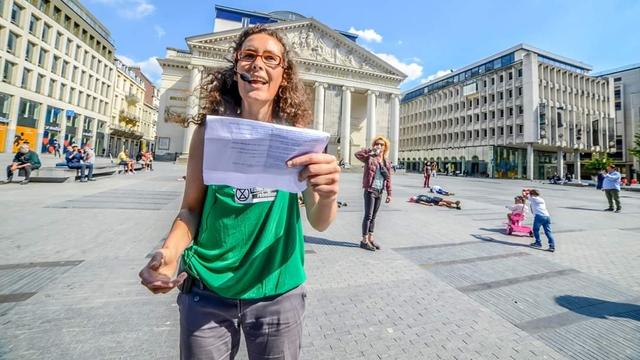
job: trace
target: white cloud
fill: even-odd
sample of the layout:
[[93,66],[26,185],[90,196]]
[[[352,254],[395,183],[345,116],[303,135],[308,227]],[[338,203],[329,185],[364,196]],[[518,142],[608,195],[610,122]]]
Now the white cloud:
[[161,26],[157,25],[155,25],[154,28],[156,32],[159,39],[163,37],[166,33],[166,32]]
[[398,40],[397,43],[397,45],[403,45],[403,41],[402,40]]
[[357,35],[364,40],[368,42],[374,42],[378,43],[382,42],[383,38],[380,34],[379,34],[373,29],[356,30],[353,26],[347,31],[350,33],[356,34]]
[[152,82],[157,85],[159,83],[162,73],[162,69],[157,61],[157,57],[154,56],[142,61],[136,61],[126,56],[122,55],[117,55],[115,56],[123,62],[126,65],[134,67],[139,67],[143,74]]
[[376,55],[404,73],[408,76],[406,80],[409,81],[416,80],[422,76],[423,67],[416,62],[409,63],[405,63],[397,59],[394,55],[382,53],[373,53]]
[[433,74],[432,74],[421,80],[420,83],[425,83],[436,79],[451,73],[454,70],[440,70]]
[[91,0],[94,2],[100,3],[110,7],[116,8],[119,15],[122,17],[129,19],[140,19],[150,14],[155,10],[155,6],[151,3],[146,0]]

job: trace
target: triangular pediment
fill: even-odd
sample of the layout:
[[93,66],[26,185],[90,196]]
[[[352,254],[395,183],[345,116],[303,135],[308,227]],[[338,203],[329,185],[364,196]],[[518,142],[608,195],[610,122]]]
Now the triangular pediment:
[[[301,20],[280,22],[267,25],[283,34],[291,52],[298,63],[314,65],[325,65],[369,72],[398,78],[401,82],[407,75],[356,43],[348,39],[343,35],[312,18]],[[199,49],[222,52],[231,52],[236,38],[243,29],[239,28],[231,30],[188,37],[186,40],[191,52],[195,54]]]

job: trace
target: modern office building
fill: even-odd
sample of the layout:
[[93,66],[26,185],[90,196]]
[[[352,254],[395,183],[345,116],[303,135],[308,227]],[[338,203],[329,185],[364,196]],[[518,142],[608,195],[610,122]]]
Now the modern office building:
[[615,152],[616,127],[615,123],[613,79],[590,76],[591,67],[586,64],[527,45],[520,44],[412,89],[404,94],[401,102],[399,162],[418,172],[426,161],[436,161],[442,171],[457,172],[474,176],[539,179],[569,171],[579,177],[581,159],[595,152]]
[[[258,24],[264,24],[281,32],[286,40],[298,66],[299,74],[307,89],[314,114],[313,128],[325,131],[331,134],[328,151],[348,164],[354,161],[353,153],[360,147],[368,146],[375,135],[380,134],[397,139],[399,120],[399,85],[407,76],[374,54],[357,44],[356,35],[332,29],[314,19],[290,11],[262,13],[219,6],[215,6],[214,33],[187,37],[187,50],[169,48],[164,59],[158,60],[163,69],[161,84],[156,158],[187,154],[193,127],[185,129],[171,122],[171,118],[195,115],[198,111],[198,98],[195,91],[200,83],[203,72],[230,66],[229,57],[233,41],[245,27]],[[392,158],[397,160],[397,141],[392,141]]]
[[123,63],[120,59],[116,58],[115,63],[117,71],[114,82],[114,86],[111,116],[109,142],[107,149],[108,154],[112,156],[117,156],[120,151],[124,148],[131,156],[135,156],[142,146],[144,135],[143,130],[142,117],[144,112],[145,84],[141,76],[131,67]]
[[631,178],[638,178],[638,169],[640,169],[640,160],[630,154],[629,149],[634,147],[634,135],[640,133],[640,64],[636,64],[597,73],[596,76],[613,78],[614,90],[614,103],[616,122],[616,151],[612,156],[614,161],[621,169],[623,174]]
[[0,0],[0,65],[2,81],[0,85],[0,151],[13,152],[21,142],[28,141],[36,151],[50,152],[49,141],[54,138],[65,144],[72,142],[82,143],[93,141],[99,155],[104,145],[104,133],[111,114],[112,84],[115,74],[114,59],[114,46],[108,30],[76,0]]

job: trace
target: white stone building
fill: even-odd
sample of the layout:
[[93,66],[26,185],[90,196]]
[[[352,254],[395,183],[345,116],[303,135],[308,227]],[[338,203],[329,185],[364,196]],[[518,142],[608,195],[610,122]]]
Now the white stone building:
[[55,138],[61,143],[83,143],[91,141],[99,155],[104,145],[104,130],[111,114],[112,80],[115,74],[115,68],[113,63],[114,47],[109,31],[87,10],[76,0],[0,0],[0,68],[2,80],[0,84],[0,152],[15,152],[18,144],[27,140],[36,152],[50,152],[49,140]]
[[200,83],[203,72],[228,67],[231,47],[233,42],[244,27],[257,24],[264,24],[281,32],[288,43],[298,67],[300,76],[307,88],[313,112],[313,128],[325,131],[332,134],[328,151],[348,163],[354,162],[353,153],[361,147],[368,146],[374,135],[381,134],[391,138],[394,146],[391,153],[394,163],[397,158],[397,145],[399,117],[399,85],[407,76],[356,43],[356,35],[333,30],[314,19],[290,12],[259,13],[220,6],[216,6],[214,33],[187,37],[187,50],[168,49],[165,58],[158,60],[163,69],[161,84],[156,158],[171,158],[188,153],[188,148],[193,128],[185,129],[167,121],[167,114],[181,113],[191,115],[198,113],[195,90]]
[[580,177],[580,158],[595,152],[615,152],[614,86],[613,79],[590,76],[591,66],[524,44],[520,44],[410,90],[404,94],[401,106],[400,141],[400,163],[404,163],[410,170],[420,171],[425,161],[436,161],[441,171],[477,176],[538,179],[568,171]]
[[616,122],[616,151],[612,157],[616,164],[622,169],[622,173],[631,178],[638,178],[638,171],[640,168],[640,160],[630,154],[629,149],[634,147],[634,135],[640,133],[640,64],[635,64],[601,72],[595,75],[613,78],[614,88],[614,103]]

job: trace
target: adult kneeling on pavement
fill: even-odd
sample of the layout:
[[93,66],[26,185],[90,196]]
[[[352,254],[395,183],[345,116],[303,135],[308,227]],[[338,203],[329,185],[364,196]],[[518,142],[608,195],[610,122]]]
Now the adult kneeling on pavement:
[[80,178],[81,182],[86,182],[87,178],[85,175],[87,168],[89,171],[88,178],[92,178],[93,172],[93,164],[87,164],[83,162],[83,155],[79,149],[78,150],[78,145],[74,143],[71,146],[71,150],[66,153],[65,158],[67,165],[70,169],[80,169]]
[[40,160],[37,154],[29,149],[29,145],[26,143],[24,143],[19,146],[18,152],[15,155],[11,165],[7,165],[7,180],[2,183],[7,184],[11,182],[13,177],[13,173],[17,170],[23,169],[25,175],[25,179],[19,184],[24,185],[29,184],[31,173],[31,171],[40,168],[41,164]]

